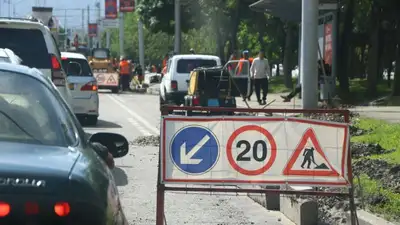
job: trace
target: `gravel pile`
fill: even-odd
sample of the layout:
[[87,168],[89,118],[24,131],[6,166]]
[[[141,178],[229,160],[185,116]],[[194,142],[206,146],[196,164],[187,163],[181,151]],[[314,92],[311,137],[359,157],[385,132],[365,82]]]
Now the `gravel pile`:
[[362,157],[374,155],[379,154],[386,154],[395,151],[394,149],[392,150],[387,150],[383,148],[378,144],[374,144],[358,143],[350,143],[350,149],[352,154],[352,158],[355,159]]
[[[357,161],[353,163],[353,174],[366,174],[371,178],[376,180],[380,182],[384,188],[389,189],[396,193],[400,193],[400,165],[392,165],[387,162],[383,160],[375,159],[363,159]],[[372,201],[373,204],[376,200],[378,202],[374,204],[379,204],[383,199],[378,200],[374,199],[370,201]]]
[[131,143],[132,145],[141,146],[159,146],[160,144],[160,136],[150,135],[152,136],[141,136],[137,138]]

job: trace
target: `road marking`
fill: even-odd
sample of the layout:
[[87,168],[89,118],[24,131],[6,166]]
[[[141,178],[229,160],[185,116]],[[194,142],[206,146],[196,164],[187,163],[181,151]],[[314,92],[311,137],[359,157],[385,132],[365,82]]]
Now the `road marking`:
[[155,128],[155,126],[150,124],[149,122],[139,115],[127,107],[122,103],[117,100],[116,99],[116,98],[110,95],[107,95],[108,99],[109,98],[122,108],[132,116],[136,119],[135,120],[139,122],[147,128],[149,132],[155,134],[153,135],[157,135],[159,134],[159,130]]
[[122,103],[126,103],[125,102],[123,99],[115,97],[117,98],[114,98]]
[[145,128],[141,125],[134,119],[132,118],[128,118],[128,121],[137,129],[145,136],[151,136],[152,134]]

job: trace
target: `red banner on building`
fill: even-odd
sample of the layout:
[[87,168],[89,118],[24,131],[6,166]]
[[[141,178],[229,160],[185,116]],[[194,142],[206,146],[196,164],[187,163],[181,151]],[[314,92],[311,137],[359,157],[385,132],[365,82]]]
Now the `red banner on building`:
[[93,24],[88,24],[88,36],[91,37],[96,37],[97,35],[97,24],[95,23],[91,23]]
[[327,23],[329,24],[325,24],[324,31],[325,36],[324,59],[327,64],[332,65],[332,23]]
[[120,0],[120,12],[133,12],[135,8],[135,0]]
[[105,18],[108,19],[116,19],[117,17],[117,0],[105,0]]

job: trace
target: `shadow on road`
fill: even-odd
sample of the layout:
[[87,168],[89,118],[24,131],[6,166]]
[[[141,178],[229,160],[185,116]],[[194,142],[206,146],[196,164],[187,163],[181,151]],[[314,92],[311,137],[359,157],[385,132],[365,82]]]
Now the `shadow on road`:
[[121,128],[123,127],[118,124],[111,122],[102,120],[98,120],[98,121],[97,125],[93,126],[89,126],[85,125],[84,127],[103,128]]
[[124,186],[128,184],[128,179],[126,174],[125,171],[118,167],[115,167],[112,171],[115,181],[115,182],[117,186]]

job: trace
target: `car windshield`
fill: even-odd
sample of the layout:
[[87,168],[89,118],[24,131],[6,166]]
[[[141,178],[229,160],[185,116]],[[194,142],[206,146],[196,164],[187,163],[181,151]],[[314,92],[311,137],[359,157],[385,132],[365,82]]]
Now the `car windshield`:
[[39,30],[35,29],[24,29],[4,28],[0,28],[0,48],[7,48],[11,50],[22,60],[22,64],[30,67],[34,67],[40,69],[51,69],[51,62],[47,48],[43,33]]
[[177,65],[177,73],[185,73],[185,74],[189,73],[194,69],[200,67],[212,67],[217,66],[217,62],[216,60],[208,59],[179,59]]
[[83,59],[66,58],[63,58],[62,61],[62,65],[67,74],[67,76],[86,76],[84,77],[91,76],[89,77],[93,76],[89,65],[87,61]]
[[[56,146],[70,146],[76,144],[76,128],[73,124],[73,120],[62,105],[58,97],[41,82],[32,77],[18,73],[0,70],[0,141],[4,141],[22,143],[27,143]],[[22,84],[30,84],[28,85],[20,85]]]
[[93,52],[93,56],[94,58],[103,59],[107,59],[108,57],[108,52],[106,50],[102,50],[100,49],[98,50],[94,50]]

